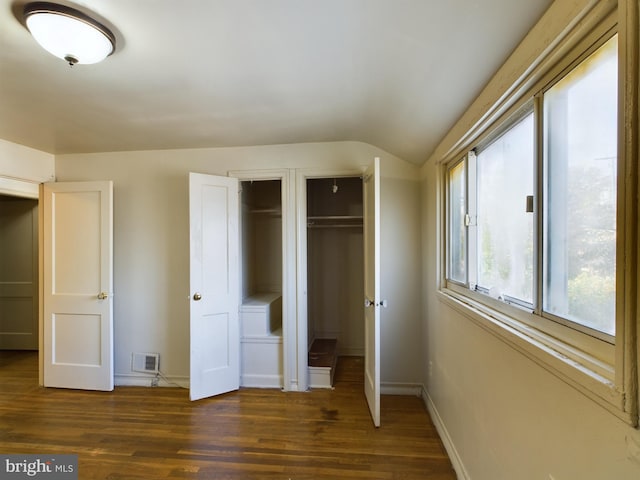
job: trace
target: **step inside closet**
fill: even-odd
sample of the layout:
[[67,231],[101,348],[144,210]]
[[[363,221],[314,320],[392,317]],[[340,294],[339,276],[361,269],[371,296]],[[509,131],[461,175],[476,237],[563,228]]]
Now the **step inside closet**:
[[331,388],[338,356],[364,356],[364,316],[363,301],[364,279],[363,214],[363,186],[361,177],[307,179],[307,301],[309,386],[313,388]]
[[282,182],[278,180],[241,181],[241,231],[242,253],[241,267],[242,287],[242,301],[240,309],[241,335],[241,385],[252,387],[270,387],[281,388],[283,384],[283,352],[282,319],[283,315],[282,292],[283,277],[282,272]]

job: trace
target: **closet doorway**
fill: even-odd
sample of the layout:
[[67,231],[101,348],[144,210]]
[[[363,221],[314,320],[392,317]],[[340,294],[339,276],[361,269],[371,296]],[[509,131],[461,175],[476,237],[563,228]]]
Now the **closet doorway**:
[[[0,177],[0,348],[1,364],[13,374],[21,375],[24,369],[31,370],[34,366],[34,356],[39,358],[40,344],[39,308],[38,233],[38,209],[39,187],[35,183]],[[42,370],[40,369],[38,376],[40,384],[42,381]]]
[[39,347],[38,292],[38,198],[27,198],[2,194],[0,192],[0,350],[6,351],[27,350],[37,351]]
[[361,176],[306,178],[306,230],[307,340],[308,386],[312,388],[331,388],[338,356],[364,356],[364,316],[363,303],[364,281],[363,196],[363,185]]
[[242,171],[229,174],[240,179],[240,275],[241,281],[240,330],[241,369],[240,385],[246,387],[279,388],[286,390],[295,390],[288,375],[287,337],[290,326],[289,318],[296,318],[290,314],[290,298],[296,297],[292,292],[291,279],[295,279],[294,258],[290,248],[289,199],[288,171]]

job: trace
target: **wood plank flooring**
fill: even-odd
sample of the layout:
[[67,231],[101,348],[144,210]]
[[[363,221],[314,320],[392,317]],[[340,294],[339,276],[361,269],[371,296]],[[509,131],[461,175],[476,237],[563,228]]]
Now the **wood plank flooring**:
[[382,428],[376,429],[372,426],[363,392],[363,360],[358,357],[340,357],[335,378],[335,390],[319,390],[302,393],[262,389],[245,389],[210,399],[190,403],[187,390],[171,388],[117,387],[114,392],[91,392],[37,387],[37,354],[22,352],[0,352],[0,453],[79,454],[79,479],[253,479],[257,480],[392,479],[455,479],[455,473],[420,398],[404,396],[382,396]]

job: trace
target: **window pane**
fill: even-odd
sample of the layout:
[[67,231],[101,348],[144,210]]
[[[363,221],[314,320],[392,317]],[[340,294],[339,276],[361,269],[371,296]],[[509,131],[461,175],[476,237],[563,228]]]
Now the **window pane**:
[[465,166],[464,162],[461,162],[449,170],[449,273],[449,279],[457,281],[462,283],[466,283],[466,229],[464,220],[466,212],[466,181]]
[[615,335],[615,297],[617,165],[617,35],[600,48],[546,93],[544,97],[546,204],[543,301],[545,311],[610,335]]
[[504,299],[515,299],[529,304],[533,304],[533,213],[527,213],[527,196],[533,195],[534,153],[534,128],[532,112],[477,155],[477,224],[478,286],[488,289],[490,295]]

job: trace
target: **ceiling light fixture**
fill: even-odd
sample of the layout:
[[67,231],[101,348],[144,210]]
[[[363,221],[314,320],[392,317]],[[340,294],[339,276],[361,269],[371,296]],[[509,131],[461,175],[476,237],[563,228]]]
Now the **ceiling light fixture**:
[[92,64],[102,61],[115,50],[115,37],[109,29],[84,13],[70,7],[47,2],[32,2],[25,5],[24,10],[24,18],[28,29],[39,44],[51,54],[66,61],[72,66],[76,64]]

